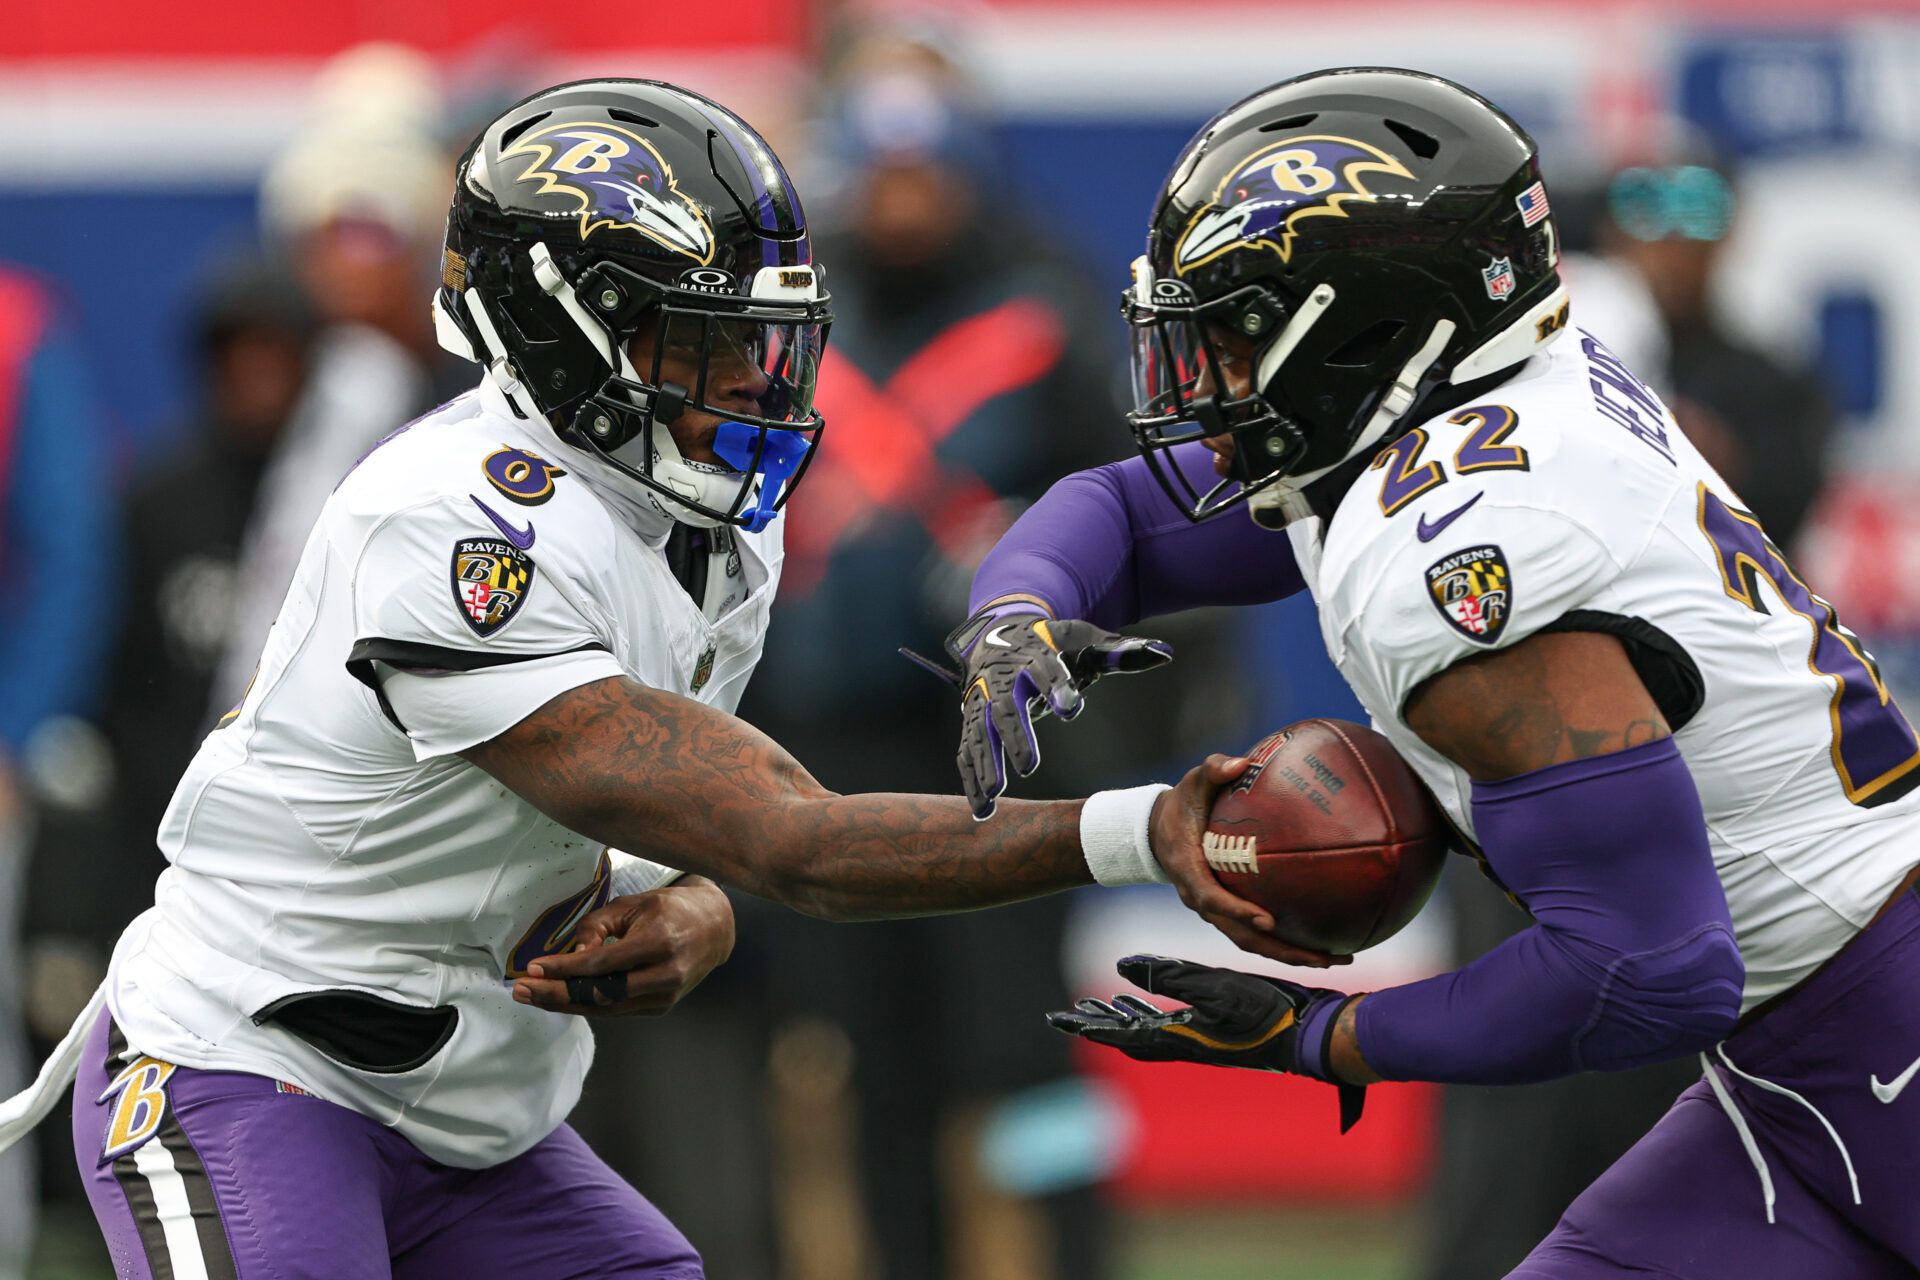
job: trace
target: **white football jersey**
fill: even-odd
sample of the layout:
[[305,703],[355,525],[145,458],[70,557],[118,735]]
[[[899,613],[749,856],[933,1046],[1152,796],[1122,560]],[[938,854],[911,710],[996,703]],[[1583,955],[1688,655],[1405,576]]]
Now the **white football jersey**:
[[1316,602],[1328,651],[1375,721],[1435,793],[1451,817],[1471,835],[1470,779],[1407,728],[1401,712],[1420,683],[1459,660],[1555,628],[1618,634],[1668,719],[1702,798],[1711,844],[1745,962],[1747,1008],[1785,989],[1817,967],[1868,922],[1920,855],[1920,745],[1863,647],[1798,577],[1725,484],[1687,441],[1660,400],[1593,337],[1575,328],[1480,403],[1432,418],[1399,438],[1344,496],[1329,522],[1311,518],[1288,528]]
[[[504,731],[565,690],[616,675],[732,711],[758,658],[780,569],[782,520],[713,553],[703,609],[670,572],[662,549],[670,522],[619,487],[605,464],[515,416],[488,384],[384,440],[338,485],[314,529],[245,699],[207,738],[177,789],[158,835],[167,860],[153,907],[130,925],[116,948],[108,983],[109,1006],[132,1047],[169,1062],[274,1076],[397,1128],[434,1159],[462,1167],[486,1166],[516,1156],[553,1130],[575,1104],[593,1049],[586,1021],[513,1003],[510,980],[532,959],[562,948],[580,916],[615,892],[640,890],[672,873],[615,852],[553,822],[457,753]],[[414,1007],[457,1010],[452,1036],[415,1069],[382,1074],[348,1068],[257,1013],[288,995],[345,989]]]

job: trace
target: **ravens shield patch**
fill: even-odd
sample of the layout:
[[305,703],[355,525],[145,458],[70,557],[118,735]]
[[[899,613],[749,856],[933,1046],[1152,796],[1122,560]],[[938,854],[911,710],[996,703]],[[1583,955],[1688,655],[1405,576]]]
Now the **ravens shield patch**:
[[452,555],[451,572],[454,603],[469,627],[480,637],[490,636],[509,622],[526,599],[535,575],[535,566],[530,556],[503,540],[488,538],[470,538],[457,541]]
[[1431,565],[1425,575],[1434,606],[1455,630],[1476,643],[1491,645],[1497,642],[1512,612],[1513,588],[1509,566],[1500,547],[1490,544],[1456,551]]

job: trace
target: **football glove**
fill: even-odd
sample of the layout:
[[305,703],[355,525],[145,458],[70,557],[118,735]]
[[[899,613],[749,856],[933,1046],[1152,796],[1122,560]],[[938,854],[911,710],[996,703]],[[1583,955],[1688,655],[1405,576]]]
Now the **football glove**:
[[961,691],[962,733],[956,761],[975,819],[988,819],[1007,784],[1009,764],[1020,777],[1032,774],[1041,761],[1032,721],[1048,712],[1069,721],[1082,711],[1084,691],[1103,675],[1148,671],[1172,660],[1172,648],[1161,641],[1115,634],[1083,620],[1053,620],[1040,613],[988,608],[970,617],[946,637],[945,648],[959,666],[958,673],[904,649],[904,655],[949,681]]
[[[1352,998],[1347,994],[1161,956],[1132,955],[1117,962],[1121,978],[1148,992],[1186,1002],[1189,1007],[1167,1011],[1133,995],[1117,994],[1111,1002],[1086,998],[1072,1010],[1048,1013],[1048,1022],[1057,1030],[1112,1047],[1140,1061],[1179,1061],[1298,1074],[1334,1083],[1339,1090],[1341,1132],[1347,1131],[1361,1117],[1365,1088],[1334,1081],[1329,1074],[1327,1045],[1340,1005]],[[1303,1043],[1302,1028],[1312,1027],[1319,1044]]]

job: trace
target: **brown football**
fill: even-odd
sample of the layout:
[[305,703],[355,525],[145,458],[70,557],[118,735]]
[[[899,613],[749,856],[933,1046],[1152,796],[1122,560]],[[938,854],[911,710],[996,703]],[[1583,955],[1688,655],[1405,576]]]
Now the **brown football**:
[[1400,930],[1423,906],[1438,880],[1453,834],[1431,795],[1385,737],[1366,727],[1345,721],[1315,719],[1298,722],[1262,740],[1248,754],[1254,763],[1244,775],[1215,799],[1204,838],[1205,857],[1223,886],[1272,912],[1280,939],[1307,948],[1344,956],[1377,944]]

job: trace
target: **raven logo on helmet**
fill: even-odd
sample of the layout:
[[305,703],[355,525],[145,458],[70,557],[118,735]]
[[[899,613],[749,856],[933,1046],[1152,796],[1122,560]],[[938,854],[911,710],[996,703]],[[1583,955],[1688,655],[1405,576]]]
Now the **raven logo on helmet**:
[[637,134],[615,125],[561,121],[529,132],[501,155],[502,160],[525,156],[533,160],[516,180],[542,183],[538,195],[560,193],[578,201],[580,238],[584,241],[599,229],[632,230],[704,266],[712,262],[716,247],[715,234],[704,210],[679,190],[671,168],[653,145]]
[[1267,249],[1285,262],[1290,261],[1299,221],[1315,216],[1346,217],[1345,204],[1380,199],[1362,180],[1363,175],[1375,173],[1410,179],[1414,176],[1399,159],[1365,142],[1331,135],[1299,135],[1262,147],[1230,174],[1185,229],[1175,250],[1175,271],[1182,274],[1236,249]]

